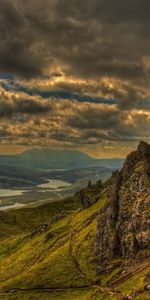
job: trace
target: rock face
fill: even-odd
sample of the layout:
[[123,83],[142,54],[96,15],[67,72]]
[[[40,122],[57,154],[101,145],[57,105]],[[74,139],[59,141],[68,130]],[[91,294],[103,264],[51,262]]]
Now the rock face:
[[150,255],[150,146],[144,142],[140,142],[137,151],[131,153],[127,158],[121,171],[114,174],[106,186],[107,194],[107,203],[103,209],[100,212],[98,217],[97,232],[95,248],[99,264],[103,268],[109,261],[118,256],[122,256],[124,259],[133,258],[140,256],[145,257]]
[[91,181],[89,181],[88,186],[85,188],[76,193],[76,196],[80,198],[81,203],[82,203],[84,208],[86,208],[90,206],[96,202],[97,202],[100,196],[100,193],[102,189],[102,184],[101,180],[98,180],[96,184],[91,184]]

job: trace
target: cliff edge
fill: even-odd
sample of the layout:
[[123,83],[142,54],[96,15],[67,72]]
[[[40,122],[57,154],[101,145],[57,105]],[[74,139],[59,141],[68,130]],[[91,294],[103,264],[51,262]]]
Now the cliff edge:
[[127,158],[121,171],[114,173],[109,181],[104,185],[107,192],[107,203],[99,213],[98,218],[95,248],[99,266],[99,272],[114,258],[120,256],[124,259],[135,258],[135,259],[140,257],[145,258],[150,257],[150,145],[141,141],[136,151],[132,152]]

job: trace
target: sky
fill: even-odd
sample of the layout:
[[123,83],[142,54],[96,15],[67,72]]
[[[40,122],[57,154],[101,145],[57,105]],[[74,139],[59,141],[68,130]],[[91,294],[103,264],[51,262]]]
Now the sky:
[[17,153],[33,147],[48,147],[56,149],[70,149],[82,151],[94,157],[123,157],[135,148],[140,140],[150,141],[150,0],[84,0],[0,0],[0,133],[0,153]]

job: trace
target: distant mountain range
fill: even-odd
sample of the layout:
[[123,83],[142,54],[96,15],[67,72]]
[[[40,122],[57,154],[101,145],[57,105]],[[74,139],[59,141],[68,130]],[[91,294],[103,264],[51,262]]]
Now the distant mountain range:
[[0,155],[0,188],[20,188],[24,187],[28,188],[33,187],[45,182],[45,179],[52,179],[65,180],[66,182],[75,183],[85,179],[90,178],[93,182],[97,178],[104,180],[110,176],[113,171],[122,167],[123,163],[123,159],[95,159],[87,155],[77,151],[57,151],[46,149],[35,149],[15,155]]
[[88,167],[104,167],[112,169],[120,169],[122,166],[124,160],[119,158],[103,159],[96,159],[78,151],[63,151],[53,150],[42,148],[44,149],[34,149],[15,155],[0,155],[0,166],[4,166],[15,167],[23,168],[48,170],[53,169],[65,169],[70,170]]

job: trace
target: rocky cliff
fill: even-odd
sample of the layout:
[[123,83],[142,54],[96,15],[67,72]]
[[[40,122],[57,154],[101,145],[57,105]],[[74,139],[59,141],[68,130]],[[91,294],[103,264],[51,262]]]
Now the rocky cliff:
[[119,256],[125,259],[141,257],[150,257],[150,145],[141,141],[136,151],[131,153],[127,158],[121,171],[114,173],[109,181],[105,184],[104,188],[107,194],[107,203],[99,213],[98,217],[97,232],[95,247],[100,272],[104,267],[104,265],[108,264],[111,260]]
[[87,187],[82,189],[78,192],[76,193],[76,197],[79,199],[82,204],[84,208],[88,208],[89,207],[99,200],[100,194],[102,190],[103,185],[101,180],[98,180],[95,184],[91,184],[91,182],[90,180]]

